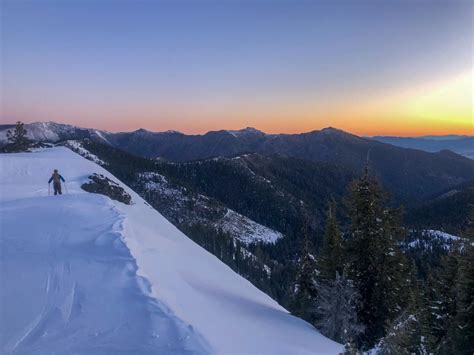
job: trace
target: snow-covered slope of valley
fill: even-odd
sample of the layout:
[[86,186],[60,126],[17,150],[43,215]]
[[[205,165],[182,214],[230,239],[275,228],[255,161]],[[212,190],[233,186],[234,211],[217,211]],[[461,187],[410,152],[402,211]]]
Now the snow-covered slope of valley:
[[[0,155],[0,199],[1,203],[0,248],[0,353],[41,354],[49,353],[88,354],[126,353],[135,354],[207,353],[240,354],[335,354],[342,350],[342,346],[322,336],[306,322],[292,316],[273,300],[186,237],[136,194],[101,167],[62,147],[26,153]],[[133,204],[129,206],[100,195],[85,192],[79,187],[93,173],[100,173],[121,184],[132,197]],[[58,168],[66,179],[68,193],[61,196],[48,196],[47,181],[53,168]]]
[[[200,223],[205,223],[213,227],[217,230],[221,230],[229,234],[229,235],[247,245],[254,242],[273,243],[284,236],[282,234],[258,223],[236,212],[201,194],[189,194],[185,187],[171,185],[165,176],[152,172],[140,173],[137,180],[142,183],[149,196],[151,191],[157,193],[151,198],[160,199],[160,212],[176,223],[185,223],[189,225]],[[78,153],[92,161],[89,156]]]

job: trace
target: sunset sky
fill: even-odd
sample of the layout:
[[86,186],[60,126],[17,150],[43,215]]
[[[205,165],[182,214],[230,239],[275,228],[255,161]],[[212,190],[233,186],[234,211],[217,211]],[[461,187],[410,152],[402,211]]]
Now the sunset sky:
[[219,129],[236,129],[251,126],[270,133],[295,133],[332,126],[363,135],[473,134],[473,2],[469,0],[455,1],[390,0],[312,1],[298,0],[278,1],[262,0],[178,1],[116,0],[1,0],[1,123],[51,121],[116,131],[126,131],[141,128],[158,131],[172,129],[188,133],[199,133]]

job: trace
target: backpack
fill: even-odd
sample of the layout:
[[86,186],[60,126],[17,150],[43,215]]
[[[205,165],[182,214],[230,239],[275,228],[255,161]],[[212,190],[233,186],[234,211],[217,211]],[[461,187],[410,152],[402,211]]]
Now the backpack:
[[55,184],[59,184],[60,182],[60,174],[56,173],[53,173],[52,177],[53,179],[53,183]]

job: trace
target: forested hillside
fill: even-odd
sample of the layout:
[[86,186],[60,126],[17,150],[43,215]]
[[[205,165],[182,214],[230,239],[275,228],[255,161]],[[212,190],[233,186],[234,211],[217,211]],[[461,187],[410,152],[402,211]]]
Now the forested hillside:
[[[468,261],[472,254],[467,220],[458,215],[459,224],[454,236],[430,229],[438,226],[429,219],[421,219],[416,223],[411,223],[417,215],[410,212],[407,218],[410,224],[404,223],[402,212],[371,173],[369,165],[364,176],[330,164],[314,163],[286,157],[251,154],[229,158],[218,158],[186,163],[178,163],[135,157],[106,145],[85,141],[81,145],[102,160],[115,175],[126,181],[151,204],[194,240],[297,315],[311,322],[324,334],[337,341],[346,343],[348,350],[376,348],[387,353],[422,352],[426,349],[436,353],[451,351],[467,355],[472,343],[469,333],[458,331],[460,325],[467,324],[469,317],[461,307],[472,297],[467,284],[472,276]],[[231,233],[216,226],[216,221],[229,209],[280,234],[282,238],[266,239],[239,239],[238,235],[246,229],[240,225]],[[452,224],[449,215],[445,218],[440,213],[438,223]],[[194,218],[178,218],[186,215],[186,211],[196,214]],[[443,198],[454,198],[457,193],[443,193]],[[430,311],[442,303],[443,309],[437,312]],[[469,188],[469,183],[456,189]],[[463,344],[453,339],[465,339]],[[175,203],[184,198],[185,204]]]
[[415,227],[418,226],[428,225],[433,228],[443,230],[455,234],[459,234],[465,226],[471,209],[474,204],[474,180],[445,190],[429,199],[419,207],[407,211],[407,223]]

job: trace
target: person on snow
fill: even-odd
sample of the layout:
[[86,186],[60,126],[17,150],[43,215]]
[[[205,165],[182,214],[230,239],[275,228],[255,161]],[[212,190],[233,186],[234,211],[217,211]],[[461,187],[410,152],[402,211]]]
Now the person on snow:
[[64,183],[65,181],[65,179],[59,174],[57,169],[54,169],[54,171],[51,177],[48,182],[49,185],[53,181],[54,195],[61,194],[62,194],[61,187],[61,179]]

